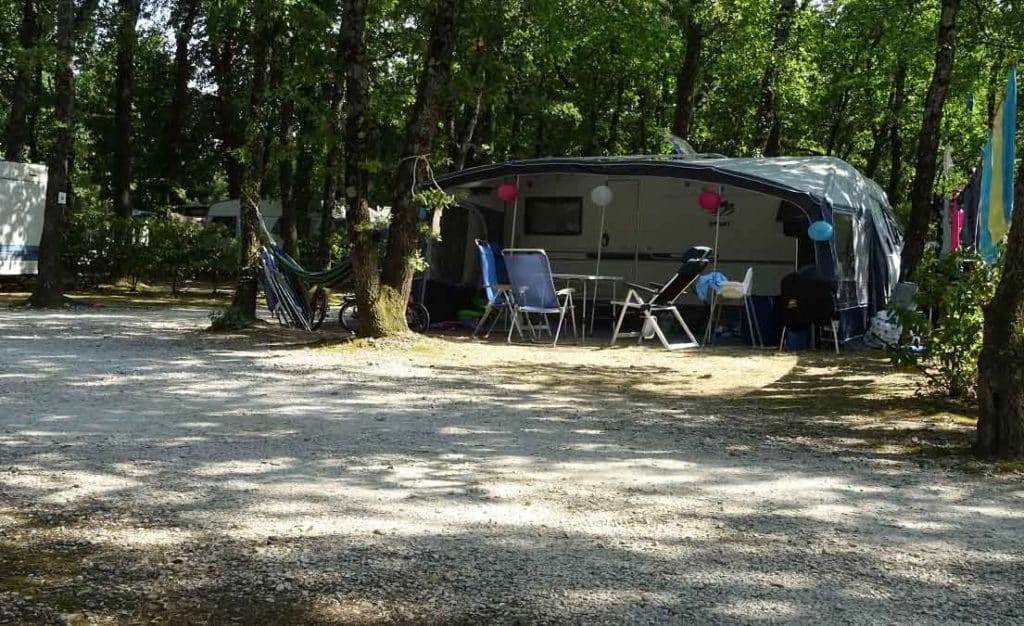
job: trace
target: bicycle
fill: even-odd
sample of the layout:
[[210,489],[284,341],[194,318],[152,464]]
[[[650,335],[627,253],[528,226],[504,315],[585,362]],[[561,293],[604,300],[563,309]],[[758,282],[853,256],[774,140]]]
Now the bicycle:
[[[338,315],[339,322],[342,327],[350,332],[358,334],[360,326],[358,306],[354,295],[344,296]],[[406,321],[409,328],[415,332],[420,333],[426,332],[430,324],[430,315],[425,306],[410,299],[407,303],[406,310]]]

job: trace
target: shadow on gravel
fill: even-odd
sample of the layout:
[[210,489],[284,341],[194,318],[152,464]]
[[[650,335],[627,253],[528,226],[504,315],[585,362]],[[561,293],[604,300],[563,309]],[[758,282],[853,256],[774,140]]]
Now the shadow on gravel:
[[[906,394],[879,387],[880,365],[867,359],[802,355],[781,375],[753,389],[727,371],[706,372],[685,357],[653,355],[645,366],[509,363],[495,366],[413,357],[388,370],[339,369],[282,360],[244,337],[204,341],[159,323],[104,313],[91,323],[73,315],[53,318],[54,340],[40,341],[8,323],[0,333],[0,621],[60,623],[59,613],[82,615],[90,623],[228,624],[693,623],[740,621],[913,621],[932,611],[939,621],[1014,621],[1016,608],[1002,601],[1022,586],[1020,484],[993,485],[959,474],[954,494],[936,489],[937,467],[922,475],[916,463],[931,462],[888,444],[951,447],[963,444],[967,428]],[[366,362],[396,358],[368,352]]]

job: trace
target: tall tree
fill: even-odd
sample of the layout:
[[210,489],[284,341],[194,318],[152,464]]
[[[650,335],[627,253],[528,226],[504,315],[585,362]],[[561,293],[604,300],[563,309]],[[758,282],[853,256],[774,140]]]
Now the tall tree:
[[935,206],[933,192],[937,171],[942,119],[952,77],[956,48],[957,20],[961,0],[942,0],[937,39],[937,48],[932,76],[925,100],[923,121],[918,138],[916,170],[911,192],[911,212],[909,224],[906,230],[902,255],[902,276],[911,277],[923,255],[929,227]]
[[[398,169],[391,185],[392,197],[392,221],[380,277],[375,291],[364,295],[360,307],[362,320],[361,331],[364,335],[379,336],[408,332],[405,311],[415,269],[415,258],[420,240],[418,209],[414,202],[416,180],[426,180],[424,156],[430,153],[445,92],[451,79],[451,66],[463,0],[436,0],[432,25],[420,75],[415,100],[407,124]],[[356,281],[371,285],[376,279],[358,276],[358,274],[373,274],[375,269],[364,266],[357,273]],[[357,228],[365,228],[368,217],[358,208],[354,221]]]
[[219,150],[227,180],[228,193],[231,198],[239,198],[241,194],[243,171],[242,161],[239,157],[245,142],[242,116],[244,85],[240,69],[241,62],[239,58],[244,44],[243,37],[242,16],[234,3],[217,3],[210,6],[206,21],[207,39],[207,48],[210,59],[211,72],[216,86],[216,134],[219,141]]
[[985,309],[984,334],[982,351],[979,360],[979,418],[977,426],[977,451],[983,455],[1003,458],[1024,459],[1024,159],[1017,171],[1014,204],[1015,208],[1003,261],[1002,275],[994,297]]
[[141,8],[141,0],[118,0],[118,12],[115,30],[117,42],[114,106],[115,141],[113,153],[112,190],[114,210],[117,215],[130,217],[133,207],[133,194],[132,190],[135,153],[134,148],[134,61],[138,38],[136,30]]
[[266,151],[269,134],[270,115],[268,109],[270,74],[272,61],[271,54],[275,43],[279,22],[276,15],[277,0],[252,0],[252,26],[249,44],[251,52],[251,80],[248,105],[246,113],[247,126],[243,132],[245,156],[241,169],[240,222],[241,264],[238,281],[231,307],[242,317],[250,320],[255,318],[258,291],[260,230],[259,221],[259,210],[263,181],[266,169]]
[[683,59],[676,74],[676,80],[674,96],[675,107],[672,124],[672,133],[678,137],[685,139],[689,136],[693,119],[704,38],[704,30],[696,15],[696,11],[699,0],[691,0],[685,4],[682,20],[685,49]]
[[781,67],[784,62],[783,54],[788,44],[797,12],[797,0],[781,0],[777,14],[770,58],[761,80],[761,97],[756,119],[758,142],[765,156],[777,156],[781,149],[781,123],[778,110],[778,85],[781,72]]
[[22,162],[28,137],[30,108],[33,97],[33,83],[39,64],[37,49],[40,32],[39,0],[24,0],[22,4],[22,17],[19,32],[19,43],[16,55],[16,72],[11,92],[10,110],[7,122],[5,154],[6,161]]
[[48,159],[48,180],[42,234],[40,244],[37,281],[29,302],[30,306],[43,308],[63,306],[64,302],[61,256],[64,237],[65,207],[73,202],[73,189],[69,164],[73,155],[76,117],[75,110],[75,59],[76,43],[81,33],[91,21],[98,0],[82,0],[81,4],[76,4],[75,0],[58,0],[56,8],[56,42],[54,74],[55,100],[53,116],[56,123],[55,135]]
[[355,294],[361,314],[361,331],[368,335],[381,335],[384,322],[380,319],[381,307],[377,305],[380,287],[377,248],[369,223],[370,219],[366,198],[367,182],[364,163],[367,155],[370,116],[370,91],[371,69],[366,50],[366,0],[342,0],[342,24],[339,39],[339,59],[345,70],[345,103],[344,195],[347,212],[346,223],[351,248],[350,255],[355,283]]
[[163,173],[165,190],[164,199],[167,204],[184,202],[186,198],[179,193],[179,174],[184,156],[183,152],[186,132],[191,106],[189,83],[192,77],[192,59],[190,53],[190,43],[195,25],[199,15],[200,0],[178,0],[173,7],[171,18],[175,42],[173,83],[163,143],[164,150]]

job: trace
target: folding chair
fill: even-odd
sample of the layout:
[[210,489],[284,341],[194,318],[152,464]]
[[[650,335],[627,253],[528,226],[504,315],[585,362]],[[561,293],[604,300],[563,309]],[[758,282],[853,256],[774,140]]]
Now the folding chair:
[[[629,290],[624,301],[612,303],[621,308],[610,343],[614,345],[620,335],[628,337],[638,336],[638,345],[645,339],[656,335],[666,349],[671,350],[698,347],[699,343],[682,317],[675,303],[696,281],[709,263],[708,257],[712,249],[704,246],[695,246],[683,253],[683,261],[677,273],[664,285],[653,284],[652,288],[627,282]],[[662,312],[670,312],[674,317],[688,338],[689,342],[673,344],[669,342],[658,321],[656,314]],[[642,317],[643,325],[639,333],[620,333],[621,327],[627,311],[638,311]],[[640,294],[646,294],[646,300]]]
[[[474,338],[483,327],[488,318],[494,314],[491,324],[484,337],[489,337],[491,332],[501,317],[505,316],[511,329],[511,287],[502,257],[496,254],[490,242],[476,238],[475,242],[479,253],[483,286],[488,300],[486,308],[473,333]],[[520,337],[522,332],[520,328]]]
[[840,353],[839,323],[835,299],[835,285],[833,281],[799,273],[791,273],[782,279],[780,303],[783,326],[780,339],[780,352],[785,349],[786,334],[789,331],[820,327],[829,330],[836,354]]
[[530,314],[543,315],[544,325],[550,336],[551,332],[548,315],[555,314],[559,316],[558,326],[554,334],[553,345],[557,345],[566,314],[570,313],[574,337],[578,338],[573,301],[574,289],[568,288],[557,290],[554,285],[549,260],[545,251],[540,249],[504,249],[502,254],[512,287],[510,300],[512,317],[507,339],[510,343],[513,329],[517,329],[522,336],[520,317],[526,322],[534,338],[536,337],[535,327],[529,320]]

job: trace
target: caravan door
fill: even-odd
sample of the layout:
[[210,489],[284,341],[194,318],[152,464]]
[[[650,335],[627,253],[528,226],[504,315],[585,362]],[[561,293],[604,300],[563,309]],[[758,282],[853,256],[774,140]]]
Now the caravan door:
[[[634,179],[608,179],[607,184],[613,192],[613,202],[605,209],[604,228],[600,236],[602,255],[600,274],[620,276],[635,282],[638,272],[639,192],[640,188],[639,181]],[[593,206],[594,220],[599,225],[601,208]],[[597,237],[595,237],[595,258]]]

